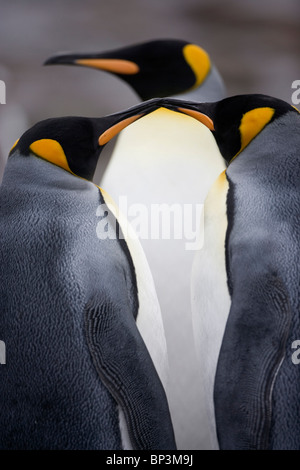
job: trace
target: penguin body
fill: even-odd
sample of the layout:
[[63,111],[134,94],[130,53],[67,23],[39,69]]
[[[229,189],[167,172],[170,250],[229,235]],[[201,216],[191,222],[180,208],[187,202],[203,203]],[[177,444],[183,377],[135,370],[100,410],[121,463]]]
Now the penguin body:
[[[109,162],[99,183],[122,206],[121,200],[127,209],[130,222],[135,224],[153,276],[165,326],[170,359],[171,378],[169,400],[179,448],[206,448],[208,444],[204,409],[201,404],[202,382],[194,380],[197,367],[193,339],[190,297],[190,278],[195,249],[202,232],[202,209],[209,187],[226,166],[211,134],[206,128],[191,118],[165,109],[159,109],[124,129],[120,134]],[[142,100],[154,97],[175,95],[177,99],[188,99],[197,101],[218,100],[225,96],[225,87],[219,73],[206,52],[197,45],[178,40],[158,40],[131,46],[109,52],[90,54],[63,54],[50,58],[45,64],[67,64],[91,67],[113,73],[128,83]],[[163,225],[169,220],[169,237],[163,238]],[[198,421],[204,422],[200,436],[194,433]],[[176,223],[181,234],[176,236]],[[156,215],[161,207],[160,220]]]
[[[160,449],[175,449],[175,444],[168,406],[162,382],[167,364],[166,347],[159,307],[150,273],[138,240],[134,240],[122,217],[116,219],[117,210],[108,195],[90,181],[101,149],[100,141],[114,126],[135,113],[130,111],[102,119],[72,118],[52,119],[39,123],[23,135],[13,148],[7,163],[0,191],[1,230],[1,311],[0,330],[6,345],[7,361],[1,372],[1,391],[2,395],[0,445],[1,449]],[[153,329],[144,341],[138,327],[144,328],[143,314],[151,317]],[[155,366],[145,342],[161,356]]]
[[[241,161],[230,165],[227,171],[230,184],[235,212],[228,242],[227,252],[233,254],[230,266],[230,278],[232,303],[219,361],[216,382],[215,396],[220,442],[223,448],[236,448],[290,450],[300,449],[300,409],[299,405],[300,379],[299,372],[291,360],[291,344],[300,334],[299,310],[300,304],[299,281],[299,265],[300,261],[299,238],[300,233],[298,215],[300,198],[299,169],[300,157],[299,118],[294,112],[270,124],[243,152]],[[234,410],[225,408],[224,385],[230,379],[227,400],[234,393],[236,401],[234,411],[234,428],[229,414]],[[225,374],[225,369],[238,354],[240,359],[233,369]],[[234,382],[240,382],[239,396],[237,397]],[[261,405],[258,413],[255,408],[256,401]],[[246,423],[245,431],[241,431],[241,422]],[[230,425],[231,435],[225,436]],[[253,388],[249,394],[249,382]],[[251,204],[247,200],[250,194]],[[247,328],[250,334],[244,333]],[[243,264],[244,268],[237,268]]]
[[[198,179],[205,164],[206,152],[214,152],[215,144],[209,131],[189,117],[161,108],[143,118],[144,123],[140,122],[133,123],[125,134],[120,135],[114,151],[114,156],[102,181],[104,187],[109,187],[113,198],[124,205],[124,211],[128,211],[129,220],[136,228],[151,268],[155,274],[154,278],[162,310],[168,323],[175,319],[179,328],[183,310],[187,312],[190,301],[189,278],[191,265],[197,242],[197,231],[202,215],[202,203],[201,196],[197,196],[195,189],[200,184],[199,193],[206,193],[223,164],[222,158],[213,161],[206,172],[206,179],[202,182]],[[128,180],[123,178],[125,171],[135,176],[135,182],[128,193]],[[171,153],[169,144],[177,138],[179,129],[182,136],[189,135],[187,142],[178,139]],[[170,220],[170,224],[164,238],[164,224]],[[180,236],[177,240],[176,224],[179,224]],[[172,283],[167,287],[170,272],[172,275]],[[196,171],[190,173],[189,162]],[[144,211],[146,230],[142,226]],[[185,159],[185,152],[188,153],[189,163]],[[201,151],[205,140],[205,150],[199,152],[199,146]],[[130,148],[130,142],[135,144]],[[176,298],[176,309],[174,305]]]
[[[299,225],[298,221],[299,205],[299,170],[300,148],[299,132],[300,118],[298,111],[283,101],[262,95],[247,95],[229,98],[214,104],[190,104],[178,102],[181,108],[188,108],[203,114],[213,121],[214,128],[213,133],[222,154],[229,164],[221,184],[222,190],[212,195],[213,205],[218,206],[217,213],[223,235],[225,221],[226,232],[223,255],[218,246],[210,265],[224,273],[224,263],[226,267],[226,275],[223,279],[223,294],[227,284],[230,301],[227,316],[223,306],[218,313],[223,334],[218,335],[215,349],[219,349],[219,356],[214,356],[206,382],[214,381],[214,408],[218,441],[221,449],[299,449],[300,436],[299,432],[300,410],[298,397],[300,390],[299,372],[291,360],[291,344],[300,334],[299,313]],[[192,281],[194,296],[194,316],[204,330],[211,328],[205,326],[216,313],[208,307],[205,313],[201,304],[203,291],[200,262],[204,261],[200,256],[195,258],[194,275]],[[221,284],[208,288],[205,296],[219,297]],[[226,218],[224,218],[224,202],[226,202]],[[223,296],[226,307],[228,294]],[[196,332],[201,339],[200,328]]]
[[[205,420],[205,410],[202,405],[202,381],[196,374],[198,369],[193,341],[190,288],[192,266],[197,247],[201,241],[203,226],[203,205],[206,193],[218,174],[224,169],[224,161],[218,152],[212,136],[208,129],[189,117],[163,109],[158,109],[130,126],[120,134],[112,157],[100,184],[109,191],[120,206],[128,209],[127,216],[139,236],[152,273],[163,317],[169,354],[170,372],[170,382],[168,396],[179,448],[207,448],[209,444],[207,432],[208,426]],[[195,434],[194,429],[199,420],[203,423],[200,434]],[[211,162],[206,166],[209,154],[212,158]],[[129,186],[130,177],[134,179]]]

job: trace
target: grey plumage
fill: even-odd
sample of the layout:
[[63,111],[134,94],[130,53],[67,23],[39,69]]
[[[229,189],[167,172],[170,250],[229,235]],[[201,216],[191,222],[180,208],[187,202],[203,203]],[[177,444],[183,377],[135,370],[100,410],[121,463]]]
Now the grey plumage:
[[[8,160],[0,190],[0,290],[0,338],[5,341],[7,354],[6,365],[1,366],[0,449],[123,449],[119,420],[119,408],[124,413],[131,445],[134,449],[175,449],[175,443],[165,392],[135,321],[139,313],[137,275],[130,252],[117,220],[105,203],[105,197],[99,188],[92,183],[32,154],[22,155],[17,147]],[[103,230],[121,235],[111,238],[101,237],[99,221]]]
[[215,393],[216,415],[220,444],[223,448],[246,448],[299,449],[300,437],[299,431],[300,413],[299,399],[300,389],[299,370],[291,361],[291,344],[300,334],[299,310],[300,306],[299,277],[300,255],[299,246],[300,234],[299,215],[300,199],[300,148],[298,115],[290,113],[279,118],[265,128],[227,169],[227,176],[230,184],[229,201],[232,205],[228,217],[232,217],[231,229],[227,237],[228,242],[227,251],[229,259],[229,284],[232,288],[232,303],[218,364]]
[[[205,214],[209,229],[208,249],[215,242],[217,250],[207,249],[207,256],[199,256],[192,283],[197,303],[197,314],[207,328],[209,338],[219,355],[212,358],[208,353],[208,375],[214,378],[214,408],[211,417],[215,418],[219,445],[221,449],[255,450],[268,449],[300,449],[300,412],[299,397],[300,389],[299,370],[292,361],[292,343],[300,334],[299,308],[300,304],[300,252],[299,248],[300,232],[299,218],[300,198],[300,118],[298,110],[284,101],[269,96],[256,94],[231,97],[215,103],[199,103],[164,100],[163,104],[175,110],[187,109],[196,116],[211,129],[221,152],[229,167],[216,182],[209,195],[207,207],[213,212]],[[206,283],[206,276],[198,276],[205,262],[209,270],[212,265],[213,277],[209,271],[208,281],[216,280],[217,288]],[[217,311],[205,300],[208,295],[212,297],[211,305],[218,306]],[[223,292],[222,303],[218,304],[214,300],[218,297]],[[224,273],[224,279],[220,281],[219,272]],[[228,296],[224,294],[224,287],[228,290]]]

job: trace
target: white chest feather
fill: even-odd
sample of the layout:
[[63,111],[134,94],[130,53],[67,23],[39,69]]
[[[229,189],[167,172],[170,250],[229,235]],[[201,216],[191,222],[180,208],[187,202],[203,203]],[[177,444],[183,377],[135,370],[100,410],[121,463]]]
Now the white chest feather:
[[[201,448],[199,428],[201,417],[199,411],[200,377],[196,376],[197,368],[192,325],[190,287],[191,273],[196,246],[197,234],[201,232],[201,212],[205,198],[212,183],[224,169],[225,165],[211,132],[204,126],[190,117],[164,109],[160,109],[134,123],[121,133],[106,171],[99,185],[112,196],[138,235],[151,269],[164,323],[170,366],[170,385],[167,392],[178,448]],[[146,335],[160,334],[153,325],[152,316],[140,316],[141,327]],[[140,279],[140,293],[146,290],[148,281]],[[156,352],[158,361],[160,353]]]
[[210,429],[211,448],[218,448],[215,426],[213,399],[213,392],[214,380],[221,343],[230,307],[230,298],[227,285],[227,278],[225,260],[225,241],[227,226],[226,203],[228,188],[228,182],[223,172],[211,188],[205,202],[204,217],[204,243],[202,248],[197,252],[194,260],[191,285],[192,289],[192,310],[195,341],[199,364],[199,372],[203,381],[205,394],[205,407],[208,412],[208,418]]

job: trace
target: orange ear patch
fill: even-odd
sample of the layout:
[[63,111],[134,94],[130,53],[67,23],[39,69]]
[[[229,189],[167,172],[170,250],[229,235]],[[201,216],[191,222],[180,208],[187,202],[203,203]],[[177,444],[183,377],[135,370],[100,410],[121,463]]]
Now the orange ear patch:
[[240,153],[251,141],[255,136],[259,134],[264,127],[268,124],[274,115],[275,109],[268,107],[261,107],[249,111],[243,115],[239,129],[241,137],[241,146]]
[[63,149],[60,144],[56,140],[50,139],[42,139],[34,142],[29,147],[32,152],[38,156],[72,173],[69,167],[66,156]]
[[275,112],[275,108],[266,107],[262,107],[253,109],[245,113],[242,118],[239,128],[241,140],[241,147],[235,156],[231,159],[230,164],[244,149],[262,130],[271,120]]
[[194,88],[198,87],[205,79],[209,72],[211,68],[211,64],[210,59],[208,55],[205,50],[198,46],[193,44],[187,44],[183,49],[183,54],[187,63],[189,64],[193,71],[195,75],[196,79],[195,83],[193,87]]
[[137,74],[140,70],[138,65],[132,61],[117,59],[78,59],[74,62],[77,64],[98,69],[104,70],[109,72],[123,74],[128,75]]

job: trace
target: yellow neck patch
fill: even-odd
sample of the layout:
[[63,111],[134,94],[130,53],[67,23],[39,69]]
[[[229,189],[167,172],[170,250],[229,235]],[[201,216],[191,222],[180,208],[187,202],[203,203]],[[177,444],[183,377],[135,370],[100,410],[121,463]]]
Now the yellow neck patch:
[[227,180],[226,169],[222,171],[215,181],[214,185],[215,183],[217,186],[221,186],[222,187]]
[[10,150],[10,152],[15,148],[18,143],[20,139],[17,139],[16,142],[15,142]]
[[196,82],[192,88],[196,88],[204,81],[208,74],[211,68],[210,60],[208,55],[203,49],[196,45],[192,44],[189,44],[183,47],[183,54],[186,61],[192,69],[196,77]]
[[66,156],[63,149],[60,144],[56,140],[50,139],[43,139],[33,142],[29,147],[32,152],[38,156],[68,171],[73,174],[69,167]]
[[275,113],[275,109],[268,107],[263,107],[259,108],[256,108],[244,114],[241,121],[239,128],[241,139],[241,147],[238,153],[233,157],[231,161],[239,155],[244,149],[253,139],[257,135],[261,132],[261,131],[270,121]]

